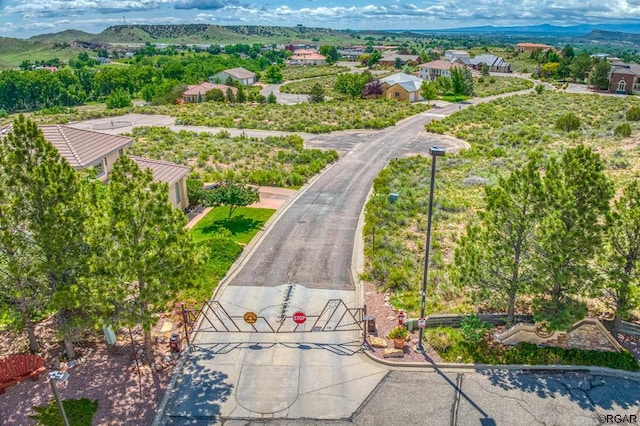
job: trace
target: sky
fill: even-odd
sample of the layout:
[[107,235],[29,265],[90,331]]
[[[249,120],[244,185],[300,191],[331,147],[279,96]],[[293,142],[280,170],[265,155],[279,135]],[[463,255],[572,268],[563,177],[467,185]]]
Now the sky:
[[321,27],[326,28],[364,30],[442,29],[488,25],[501,26],[542,24],[565,25],[636,22],[640,21],[640,0],[468,0],[464,1],[442,0],[353,0],[335,1],[313,0],[268,0],[264,1],[238,0],[0,0],[0,36],[24,38],[39,34],[74,29],[97,33],[111,25],[132,24],[176,24],[197,23],[223,25],[260,25]]

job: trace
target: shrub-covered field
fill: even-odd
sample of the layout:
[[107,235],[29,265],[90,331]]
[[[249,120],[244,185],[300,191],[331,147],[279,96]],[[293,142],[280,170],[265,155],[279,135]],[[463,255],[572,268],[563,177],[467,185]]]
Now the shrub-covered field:
[[516,77],[489,76],[485,77],[474,78],[474,96],[479,97],[487,97],[505,93],[514,92],[533,88],[533,81]]
[[184,131],[174,132],[162,127],[143,127],[132,130],[135,142],[130,149],[131,154],[188,165],[206,182],[214,182],[237,179],[258,185],[265,185],[287,187],[299,187],[328,164],[338,158],[337,151],[325,151],[304,148],[302,139],[298,136],[258,138],[232,137],[225,131],[215,134],[204,132],[200,133]]
[[212,103],[189,104],[169,107],[141,107],[135,112],[175,115],[177,124],[192,125],[201,125],[219,127],[273,130],[297,132],[324,133],[338,130],[357,129],[379,129],[391,126],[401,120],[429,109],[430,107],[424,104],[410,104],[393,100],[377,99],[379,100],[357,100],[348,102],[330,101],[314,104],[302,103],[294,105],[266,104],[262,105],[248,104],[231,105]]
[[[434,219],[428,293],[428,312],[466,312],[473,308],[458,289],[451,285],[449,270],[457,240],[465,226],[483,207],[484,186],[495,182],[497,176],[506,174],[525,163],[527,154],[531,149],[540,148],[547,156],[560,154],[564,148],[583,143],[594,148],[605,160],[607,174],[619,188],[638,176],[640,169],[640,121],[628,121],[633,133],[630,138],[614,137],[614,129],[626,121],[625,114],[632,106],[640,103],[635,97],[617,97],[593,95],[575,95],[546,91],[541,95],[534,94],[504,98],[463,110],[441,121],[427,125],[427,130],[452,135],[470,142],[472,149],[437,159]],[[396,204],[389,204],[384,197],[372,197],[367,206],[365,233],[367,264],[366,277],[385,287],[397,290],[392,301],[397,306],[417,310],[419,306],[419,286],[421,282],[429,186],[430,160],[423,157],[412,157],[391,162],[376,180],[374,188],[376,194],[400,193]],[[568,132],[556,129],[556,121],[568,112],[576,115],[581,121],[581,129]]]
[[348,67],[332,65],[326,65],[322,66],[288,66],[284,68],[282,72],[284,80],[287,81],[303,79],[316,77],[333,75],[349,71]]
[[335,85],[337,78],[333,76],[328,76],[287,83],[280,87],[280,91],[283,93],[300,94],[307,94],[311,93],[311,88],[316,84],[320,84],[325,92],[325,96],[335,98],[342,96],[332,89]]

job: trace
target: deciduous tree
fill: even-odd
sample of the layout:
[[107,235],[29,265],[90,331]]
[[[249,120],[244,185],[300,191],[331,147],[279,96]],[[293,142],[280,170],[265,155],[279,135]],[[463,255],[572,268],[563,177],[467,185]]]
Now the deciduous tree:
[[215,189],[205,191],[203,198],[203,205],[214,207],[219,206],[228,206],[229,208],[228,219],[230,219],[237,208],[240,207],[249,205],[259,201],[259,193],[257,188],[233,182],[228,182]]

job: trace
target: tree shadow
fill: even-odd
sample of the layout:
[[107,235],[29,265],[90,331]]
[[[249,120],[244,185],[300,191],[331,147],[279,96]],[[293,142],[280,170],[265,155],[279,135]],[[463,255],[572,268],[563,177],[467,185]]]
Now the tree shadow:
[[490,383],[505,390],[519,390],[524,392],[533,393],[540,398],[555,398],[563,396],[576,403],[580,408],[594,410],[598,408],[603,409],[627,409],[640,405],[640,382],[631,378],[613,377],[594,374],[577,369],[565,371],[551,370],[520,370],[492,369],[490,370],[480,370],[479,373],[487,377]]
[[226,230],[230,232],[232,236],[235,236],[248,234],[257,229],[262,229],[264,222],[250,218],[242,214],[240,214],[229,219],[218,220],[205,227],[199,228],[199,230],[203,235],[210,236],[214,236]]
[[215,355],[208,351],[196,351],[188,356],[177,381],[171,392],[164,416],[167,425],[199,424],[203,421],[214,422],[220,420],[222,403],[228,400],[232,392],[233,385],[226,383],[229,375],[209,368]]

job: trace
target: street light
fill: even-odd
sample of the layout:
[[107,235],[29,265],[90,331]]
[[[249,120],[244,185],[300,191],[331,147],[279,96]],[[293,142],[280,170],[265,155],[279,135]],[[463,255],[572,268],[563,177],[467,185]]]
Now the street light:
[[[426,287],[428,272],[430,245],[433,202],[434,182],[436,166],[436,157],[441,157],[445,155],[445,150],[437,147],[431,147],[428,152],[432,157],[431,177],[429,198],[427,230],[425,248],[425,257],[421,296],[421,313],[420,318],[425,318],[425,309]],[[416,349],[420,352],[424,352],[423,339],[424,327],[419,327],[419,341]]]

